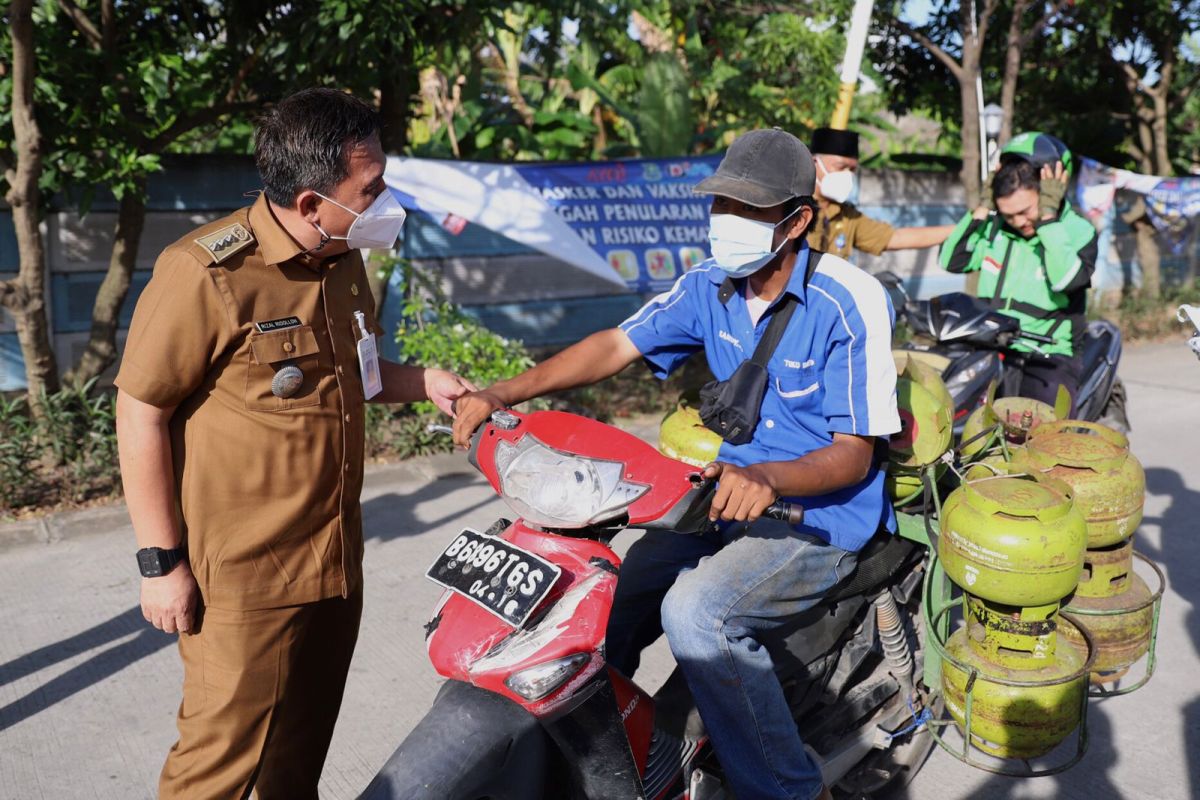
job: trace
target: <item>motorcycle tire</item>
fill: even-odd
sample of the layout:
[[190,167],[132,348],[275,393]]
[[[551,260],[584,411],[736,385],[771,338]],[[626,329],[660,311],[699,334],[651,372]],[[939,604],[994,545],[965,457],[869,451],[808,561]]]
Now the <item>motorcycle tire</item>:
[[1097,422],[1126,435],[1132,430],[1127,414],[1127,394],[1122,381],[1118,377],[1114,382],[1108,399]]
[[522,708],[500,696],[459,681],[447,681],[440,690],[431,709],[403,741],[358,800],[542,800],[547,771],[546,737],[538,721]]

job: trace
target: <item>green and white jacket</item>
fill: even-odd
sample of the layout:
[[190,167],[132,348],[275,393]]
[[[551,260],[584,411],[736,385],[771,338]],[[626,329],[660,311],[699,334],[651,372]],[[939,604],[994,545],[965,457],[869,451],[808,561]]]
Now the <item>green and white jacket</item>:
[[[1011,228],[995,212],[983,220],[975,220],[969,212],[960,220],[940,250],[940,264],[953,273],[980,271],[978,294],[1000,312],[1018,318],[1023,330],[1054,338],[1054,345],[1035,345],[1043,352],[1070,356],[1077,352],[1085,329],[1086,290],[1090,285],[1097,254],[1097,233],[1092,224],[1075,212],[1068,202],[1057,219],[1039,224],[1032,238],[1027,239]],[[1033,351],[1035,346],[1019,339],[1013,344],[1014,349]]]

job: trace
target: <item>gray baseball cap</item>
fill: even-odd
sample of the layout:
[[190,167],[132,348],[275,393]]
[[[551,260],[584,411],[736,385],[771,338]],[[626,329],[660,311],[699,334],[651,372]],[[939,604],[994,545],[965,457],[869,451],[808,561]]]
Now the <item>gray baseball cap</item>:
[[714,174],[701,181],[692,191],[697,194],[726,196],[757,207],[771,207],[797,196],[812,196],[815,184],[815,168],[810,151],[796,136],[777,128],[750,131],[735,140],[729,148]]

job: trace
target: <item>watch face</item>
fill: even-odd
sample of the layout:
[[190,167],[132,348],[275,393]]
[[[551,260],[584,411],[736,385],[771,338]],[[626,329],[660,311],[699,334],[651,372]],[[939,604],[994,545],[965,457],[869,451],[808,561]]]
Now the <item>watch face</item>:
[[163,575],[162,552],[160,548],[148,548],[139,550],[137,554],[139,569],[143,577],[157,577]]

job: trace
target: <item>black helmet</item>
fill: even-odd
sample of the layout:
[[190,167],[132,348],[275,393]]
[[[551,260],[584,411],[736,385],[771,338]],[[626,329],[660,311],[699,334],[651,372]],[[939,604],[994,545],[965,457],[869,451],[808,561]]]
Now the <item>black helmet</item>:
[[1004,163],[1018,159],[1028,161],[1039,169],[1044,166],[1051,165],[1061,160],[1068,176],[1074,172],[1074,158],[1071,152],[1061,140],[1049,134],[1036,131],[1032,131],[1019,134],[1011,139],[1000,151],[1000,162]]

